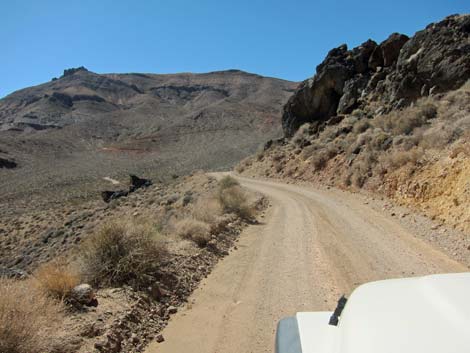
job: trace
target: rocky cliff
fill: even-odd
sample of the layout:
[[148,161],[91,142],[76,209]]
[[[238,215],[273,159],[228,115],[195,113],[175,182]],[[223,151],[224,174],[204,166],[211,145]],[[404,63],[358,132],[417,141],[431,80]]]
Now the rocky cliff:
[[283,127],[285,136],[290,137],[305,122],[322,122],[336,115],[347,114],[358,108],[380,114],[404,107],[421,97],[458,88],[470,77],[470,15],[452,15],[440,22],[431,24],[410,38],[402,34],[395,33],[379,44],[370,39],[352,50],[348,50],[347,45],[342,45],[330,51],[323,62],[317,67],[315,76],[303,82],[285,106],[283,113]]

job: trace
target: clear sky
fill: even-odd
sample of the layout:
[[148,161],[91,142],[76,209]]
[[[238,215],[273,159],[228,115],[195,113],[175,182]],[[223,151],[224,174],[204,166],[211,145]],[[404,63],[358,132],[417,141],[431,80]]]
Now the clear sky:
[[171,73],[176,72],[203,72],[235,68],[264,75],[298,81],[313,75],[316,66],[330,49],[344,43],[351,47],[358,45],[369,38],[382,42],[392,31],[410,35],[431,22],[437,21],[452,13],[470,13],[470,0],[287,0],[262,1],[258,0],[76,0],[0,0],[0,30],[3,49],[0,53],[0,97],[18,89],[47,81],[62,74],[63,69],[82,65],[97,73],[124,72]]

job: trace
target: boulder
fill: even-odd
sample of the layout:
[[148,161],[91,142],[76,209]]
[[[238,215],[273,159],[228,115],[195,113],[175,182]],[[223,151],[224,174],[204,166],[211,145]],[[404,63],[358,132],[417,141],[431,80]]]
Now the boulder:
[[336,113],[339,101],[343,93],[344,84],[348,79],[352,78],[355,72],[355,64],[353,59],[345,44],[331,50],[324,61],[316,68],[316,75],[312,78],[304,81],[290,98],[283,109],[282,125],[286,137],[291,137],[300,126],[307,122],[317,120],[321,121],[326,120]]
[[134,191],[142,187],[147,187],[151,185],[152,185],[152,181],[149,179],[140,178],[135,175],[130,175],[130,192]]
[[343,93],[344,92],[339,101],[337,110],[337,114],[348,114],[352,112],[356,108],[359,106],[359,101],[362,95],[363,90],[365,89],[367,85],[369,80],[368,76],[359,75],[345,82],[343,89]]
[[117,199],[121,197],[126,196],[129,194],[129,191],[125,190],[119,190],[117,191],[103,191],[101,192],[101,196],[104,202],[108,203],[112,200]]
[[107,191],[101,191],[101,195],[104,202],[108,203],[112,200],[122,197],[126,196],[140,188],[145,187],[152,185],[152,181],[148,179],[140,178],[134,175],[130,175],[130,183],[129,190]]
[[98,304],[93,288],[88,284],[80,284],[72,289],[70,296],[70,301],[73,305],[78,306],[92,306],[96,307]]
[[380,49],[382,53],[383,62],[383,66],[386,67],[394,65],[399,57],[400,51],[404,44],[408,41],[409,37],[403,34],[394,33],[388,37],[385,41],[380,44]]

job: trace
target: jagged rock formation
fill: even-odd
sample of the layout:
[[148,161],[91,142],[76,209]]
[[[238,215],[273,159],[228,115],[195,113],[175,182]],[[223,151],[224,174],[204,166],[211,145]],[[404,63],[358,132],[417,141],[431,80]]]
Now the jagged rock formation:
[[290,137],[304,122],[322,122],[337,114],[347,114],[358,108],[373,109],[376,114],[403,107],[420,97],[457,88],[470,78],[470,15],[452,15],[437,23],[428,25],[424,30],[418,32],[411,38],[396,32],[380,44],[370,40],[349,51],[346,45],[342,45],[330,51],[324,61],[318,66],[314,77],[303,82],[285,106],[283,113],[283,127],[285,136]]

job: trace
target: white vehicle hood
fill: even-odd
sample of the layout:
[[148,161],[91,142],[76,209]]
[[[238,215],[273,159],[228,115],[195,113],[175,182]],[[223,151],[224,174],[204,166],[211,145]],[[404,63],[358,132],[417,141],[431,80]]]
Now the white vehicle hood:
[[[297,318],[302,349],[302,353],[441,353],[455,353],[470,352],[470,273],[436,275],[416,278],[389,280],[369,283],[358,287],[350,297],[337,326],[328,325],[328,313],[298,313]],[[319,325],[320,319],[324,322]]]

